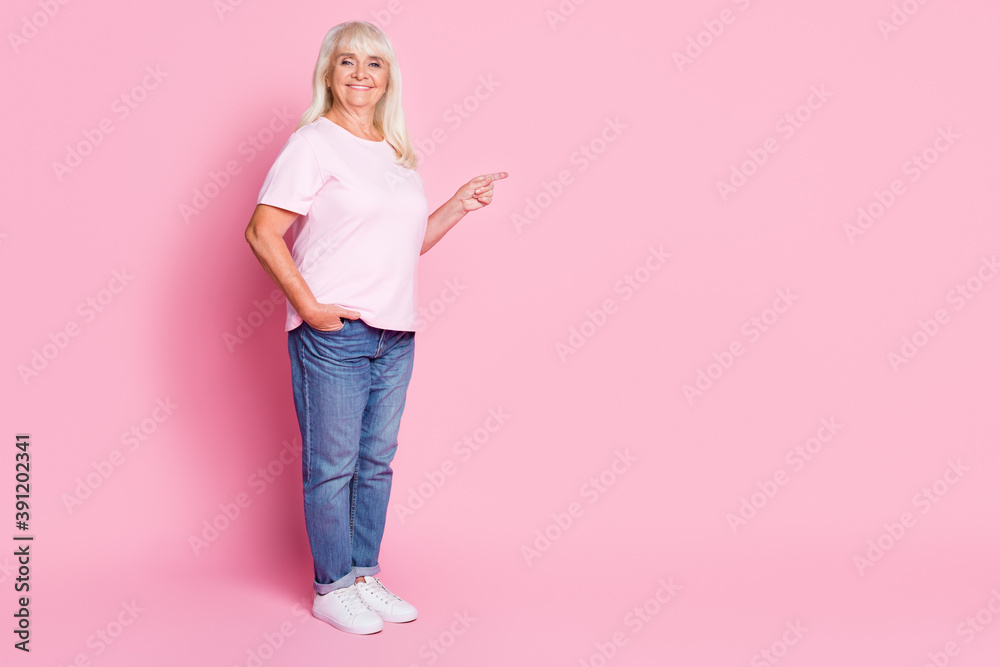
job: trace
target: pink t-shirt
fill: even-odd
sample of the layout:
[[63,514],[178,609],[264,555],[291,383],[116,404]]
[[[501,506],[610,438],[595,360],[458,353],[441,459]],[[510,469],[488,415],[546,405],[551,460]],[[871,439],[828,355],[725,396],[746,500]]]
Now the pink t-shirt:
[[[417,266],[428,218],[428,205],[419,173],[395,163],[395,152],[387,141],[376,142],[360,138],[324,116],[292,133],[276,158],[263,183],[257,202],[285,209],[301,214],[290,228],[291,253],[296,266],[320,303],[335,304],[360,312],[360,319],[377,328],[415,332],[417,319]],[[287,301],[285,331],[293,330],[304,321]]]

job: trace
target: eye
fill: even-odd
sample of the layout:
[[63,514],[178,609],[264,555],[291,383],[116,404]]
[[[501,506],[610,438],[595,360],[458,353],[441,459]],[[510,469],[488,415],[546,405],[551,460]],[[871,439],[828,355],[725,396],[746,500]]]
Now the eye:
[[343,59],[340,64],[343,65],[348,65],[352,62],[348,59]]
[[377,62],[373,62],[369,64],[372,65],[376,67],[377,68],[381,68],[381,64]]

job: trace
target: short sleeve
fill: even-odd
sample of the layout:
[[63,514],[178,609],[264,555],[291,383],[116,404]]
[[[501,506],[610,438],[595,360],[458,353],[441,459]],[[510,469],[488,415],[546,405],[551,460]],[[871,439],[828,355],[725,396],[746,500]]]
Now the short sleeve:
[[266,176],[258,196],[257,204],[265,204],[289,210],[304,215],[308,212],[314,198],[324,183],[318,160],[314,151],[308,140],[299,133],[292,133],[279,153]]

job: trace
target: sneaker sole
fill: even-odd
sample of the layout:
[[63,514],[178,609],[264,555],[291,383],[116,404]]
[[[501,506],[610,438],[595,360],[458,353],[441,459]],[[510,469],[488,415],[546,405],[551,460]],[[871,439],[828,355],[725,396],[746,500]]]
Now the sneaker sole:
[[327,623],[340,630],[348,633],[361,635],[372,634],[381,631],[384,627],[380,625],[369,628],[362,627],[348,626],[320,612],[313,610],[313,616]]
[[403,614],[391,615],[382,613],[375,611],[384,622],[402,623],[416,620],[417,616],[416,611],[412,615],[408,614]]

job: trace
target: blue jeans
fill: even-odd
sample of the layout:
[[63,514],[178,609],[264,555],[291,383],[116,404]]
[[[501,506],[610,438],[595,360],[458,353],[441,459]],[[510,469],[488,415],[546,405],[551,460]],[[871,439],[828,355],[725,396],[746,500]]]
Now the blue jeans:
[[295,407],[302,438],[302,474],[306,525],[314,566],[314,590],[322,594],[351,585],[356,577],[380,573],[378,557],[386,520],[392,476],[391,462],[397,449],[397,437],[413,365],[415,332],[378,329],[360,320],[343,320],[344,326],[336,331],[320,331],[304,323],[287,334]]

